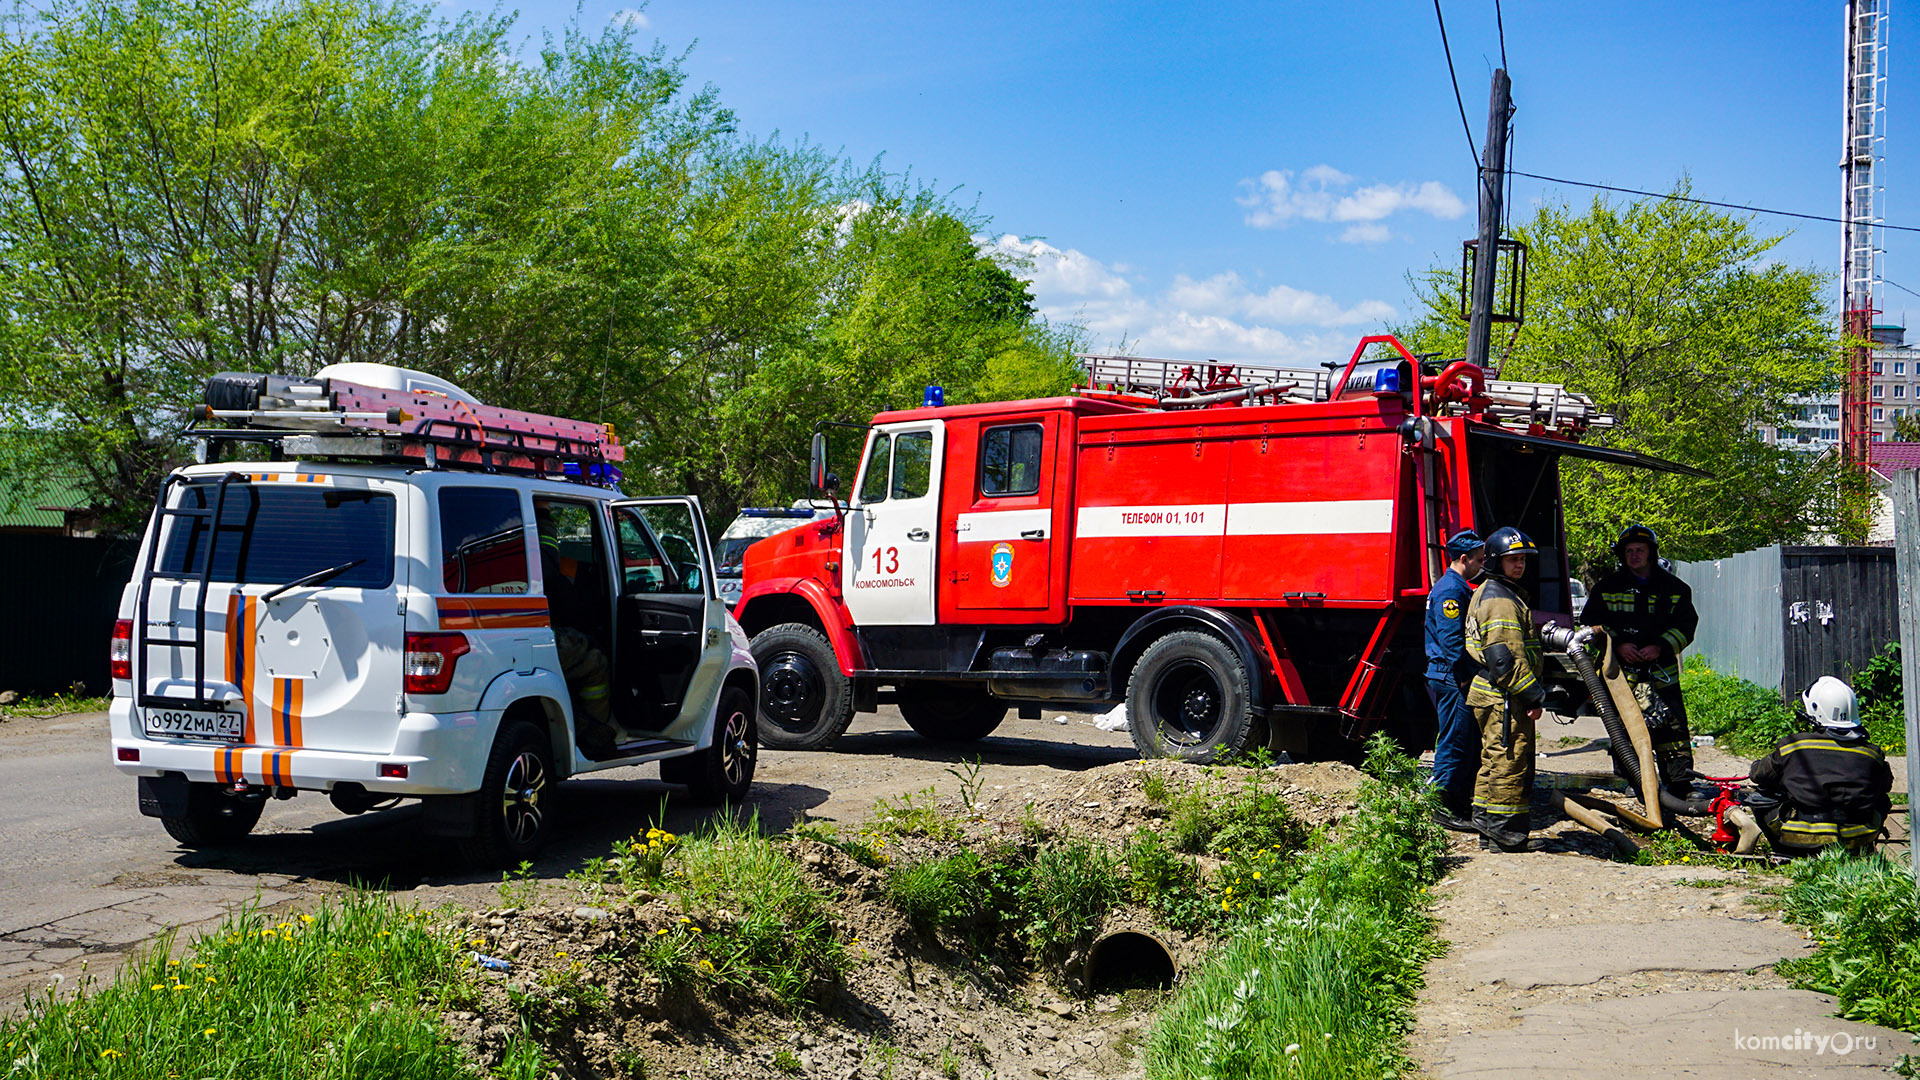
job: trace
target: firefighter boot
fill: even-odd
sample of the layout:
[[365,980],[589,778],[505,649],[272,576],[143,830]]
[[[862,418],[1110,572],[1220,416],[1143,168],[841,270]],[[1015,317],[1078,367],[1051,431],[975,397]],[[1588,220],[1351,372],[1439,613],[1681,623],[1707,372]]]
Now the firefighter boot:
[[1472,810],[1470,793],[1459,793],[1443,790],[1439,794],[1441,806],[1433,812],[1432,817],[1435,822],[1447,830],[1465,833],[1473,833],[1478,831],[1471,819]]

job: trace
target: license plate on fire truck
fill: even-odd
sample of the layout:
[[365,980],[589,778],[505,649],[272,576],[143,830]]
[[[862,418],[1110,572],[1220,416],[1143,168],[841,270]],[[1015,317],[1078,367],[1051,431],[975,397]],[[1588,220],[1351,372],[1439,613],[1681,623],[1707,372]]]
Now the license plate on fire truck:
[[244,714],[238,712],[192,709],[149,708],[144,710],[144,727],[146,735],[153,737],[238,741],[243,737]]

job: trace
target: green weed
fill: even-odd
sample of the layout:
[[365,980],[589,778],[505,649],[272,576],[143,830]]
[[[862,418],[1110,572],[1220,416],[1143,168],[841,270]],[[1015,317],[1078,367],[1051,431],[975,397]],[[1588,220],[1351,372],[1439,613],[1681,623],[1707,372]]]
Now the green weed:
[[986,889],[981,858],[969,850],[944,858],[929,859],[898,868],[888,875],[886,886],[888,899],[908,918],[923,928],[972,927],[986,914]]
[[1835,995],[1843,1017],[1920,1033],[1920,907],[1910,870],[1878,854],[1859,856],[1831,848],[1817,856],[1801,860],[1792,867],[1792,881],[1783,895],[1786,918],[1807,927],[1817,945],[1811,956],[1782,962],[1779,969],[1801,987]]
[[533,906],[538,900],[542,883],[532,875],[532,863],[523,860],[514,871],[503,872],[499,892],[500,902],[503,907],[516,908]]
[[1286,868],[1288,888],[1259,920],[1242,923],[1239,932],[1192,973],[1156,1023],[1147,1043],[1146,1063],[1149,1080],[1233,1076],[1256,1080],[1293,1076],[1374,1077],[1405,1071],[1404,1039],[1425,961],[1439,951],[1427,910],[1427,888],[1437,876],[1446,841],[1429,816],[1431,797],[1413,777],[1413,762],[1377,738],[1367,761],[1376,778],[1363,784],[1358,810],[1338,835],[1326,836]]
[[1906,750],[1903,676],[1900,643],[1896,640],[1861,668],[1850,681],[1859,701],[1862,722],[1871,740],[1890,754],[1903,754]]
[[951,840],[959,837],[958,827],[937,809],[935,789],[930,786],[920,791],[877,800],[869,830],[882,835],[919,836],[935,840]]
[[1197,933],[1210,922],[1214,905],[1201,885],[1201,875],[1197,860],[1173,850],[1159,830],[1142,827],[1129,838],[1124,853],[1128,886],[1134,901],[1141,903],[1170,926],[1188,933]]
[[1701,656],[1688,656],[1682,668],[1681,685],[1693,734],[1714,736],[1719,746],[1734,753],[1755,757],[1768,753],[1779,739],[1801,729],[1801,722],[1773,690],[1712,670]]
[[790,1049],[783,1048],[775,1052],[773,1059],[773,1063],[776,1068],[785,1073],[796,1075],[800,1073],[802,1066],[796,1054]]
[[1041,848],[1034,857],[1024,905],[1028,914],[1021,934],[1038,954],[1057,953],[1087,937],[1125,893],[1118,861],[1107,847],[1082,839],[1070,839],[1061,845]]
[[[169,936],[129,962],[112,981],[71,998],[30,1000],[23,1015],[0,1021],[0,1040],[17,1076],[245,1076],[253,1080],[316,1077],[466,1078],[475,1074],[438,1024],[443,1009],[471,1007],[478,996],[457,942],[384,898],[361,895],[304,914],[273,921],[254,911],[229,919],[173,960]],[[509,1055],[527,1066],[521,1074],[545,1075],[548,1067],[535,1047],[523,1041]]]
[[83,694],[56,694],[52,695],[23,695],[11,704],[0,706],[0,720],[25,719],[48,719],[76,713],[106,711],[110,705],[110,698],[103,696],[96,697]]
[[981,759],[977,757],[971,762],[963,761],[956,766],[950,766],[945,771],[956,779],[960,786],[962,803],[969,817],[976,817],[979,813],[978,800],[984,785]]

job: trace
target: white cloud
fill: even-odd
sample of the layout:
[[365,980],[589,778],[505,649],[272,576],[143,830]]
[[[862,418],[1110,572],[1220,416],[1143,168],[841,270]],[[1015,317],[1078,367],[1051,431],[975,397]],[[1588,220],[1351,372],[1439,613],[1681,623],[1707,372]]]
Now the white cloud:
[[643,11],[631,8],[625,8],[614,12],[610,17],[609,22],[614,25],[639,30],[647,29],[651,25],[650,20]]
[[1292,170],[1268,170],[1255,179],[1241,180],[1242,194],[1235,200],[1246,209],[1245,224],[1260,229],[1283,226],[1295,220],[1362,223],[1347,229],[1339,239],[1351,243],[1381,243],[1390,236],[1386,226],[1376,224],[1399,212],[1418,212],[1449,221],[1466,213],[1466,204],[1438,181],[1373,184],[1348,192],[1355,178],[1323,163],[1300,172],[1297,182]]
[[1114,348],[1124,341],[1132,353],[1177,358],[1260,361],[1298,367],[1348,355],[1356,339],[1355,329],[1396,317],[1396,309],[1381,300],[1367,300],[1345,307],[1331,297],[1280,284],[1257,291],[1232,270],[1198,280],[1183,274],[1159,291],[1137,289],[1134,277],[1119,264],[1107,264],[1081,251],[1008,235],[982,244],[1026,265],[1014,272],[1030,282],[1040,312],[1052,320],[1078,322],[1090,332],[1095,350]]

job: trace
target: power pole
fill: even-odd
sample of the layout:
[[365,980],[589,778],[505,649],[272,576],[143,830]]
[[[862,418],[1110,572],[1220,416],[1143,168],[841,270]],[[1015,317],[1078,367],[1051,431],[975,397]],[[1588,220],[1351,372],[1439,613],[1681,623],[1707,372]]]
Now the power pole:
[[1466,359],[1485,369],[1489,361],[1493,300],[1501,229],[1508,123],[1511,112],[1510,81],[1505,69],[1496,69],[1493,74],[1485,148],[1479,175],[1479,229],[1474,261],[1474,273],[1470,298],[1470,325]]

